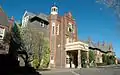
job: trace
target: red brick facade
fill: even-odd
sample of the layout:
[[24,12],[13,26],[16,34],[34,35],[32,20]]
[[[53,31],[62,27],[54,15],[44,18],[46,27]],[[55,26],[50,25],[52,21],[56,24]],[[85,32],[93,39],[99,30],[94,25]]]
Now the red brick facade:
[[[65,45],[67,41],[66,40],[67,38],[71,38],[72,41],[71,42],[77,41],[77,31],[76,24],[72,17],[72,15],[69,11],[69,13],[65,13],[65,14],[64,16],[60,16],[57,14],[53,15],[52,13],[49,17],[49,22],[50,38],[49,36],[50,40],[50,67],[53,68],[64,68],[65,66],[65,58],[66,60],[65,53],[66,53],[65,50]],[[70,32],[68,31],[69,23],[73,24],[72,25],[73,32]]]

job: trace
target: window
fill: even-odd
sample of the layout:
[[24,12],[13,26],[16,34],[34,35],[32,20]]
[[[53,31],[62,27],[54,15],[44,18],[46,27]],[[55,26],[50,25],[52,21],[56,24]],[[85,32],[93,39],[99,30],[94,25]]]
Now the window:
[[29,16],[26,16],[24,19],[24,26],[27,26],[27,24],[29,20]]
[[42,22],[41,27],[44,27],[46,25],[43,23]]
[[57,31],[57,35],[59,35],[59,23],[56,29]]
[[0,34],[3,34],[3,30],[4,29],[0,28]]
[[44,22],[40,22],[41,27],[44,27],[45,26]]
[[69,32],[72,32],[72,30],[73,29],[69,28]]
[[52,33],[54,36],[54,26],[52,26]]
[[98,62],[100,61],[99,57],[97,58]]
[[55,23],[52,23],[52,33],[54,36],[55,30]]
[[51,56],[51,60],[54,60],[54,56]]
[[55,7],[54,10],[55,11],[56,11]]
[[29,18],[29,16],[26,16],[25,18],[25,22],[28,22]]
[[72,32],[73,27],[72,29],[72,23],[69,23],[68,26],[68,31],[71,32]]

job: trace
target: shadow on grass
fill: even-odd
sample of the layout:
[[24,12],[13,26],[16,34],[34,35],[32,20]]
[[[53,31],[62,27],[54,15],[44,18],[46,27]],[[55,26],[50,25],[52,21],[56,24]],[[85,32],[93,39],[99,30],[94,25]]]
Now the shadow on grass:
[[28,67],[22,67],[18,66],[18,62],[12,58],[9,57],[11,56],[5,55],[0,55],[0,75],[42,75],[40,74],[32,67],[26,66]]

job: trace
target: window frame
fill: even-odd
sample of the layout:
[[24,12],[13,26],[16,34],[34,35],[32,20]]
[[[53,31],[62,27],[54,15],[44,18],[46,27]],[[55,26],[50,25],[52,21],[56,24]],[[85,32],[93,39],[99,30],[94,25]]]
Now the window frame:
[[57,31],[57,35],[59,35],[59,23],[56,28]]

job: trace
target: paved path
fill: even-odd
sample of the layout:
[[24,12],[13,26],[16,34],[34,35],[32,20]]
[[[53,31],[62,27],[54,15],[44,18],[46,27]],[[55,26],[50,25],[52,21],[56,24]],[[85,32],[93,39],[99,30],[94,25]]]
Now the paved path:
[[40,73],[43,75],[120,75],[120,66],[108,66],[110,67],[106,66],[107,67],[103,66],[105,67],[93,68],[89,68],[75,69],[53,69],[50,71],[41,71]]
[[49,71],[41,71],[40,74],[45,75],[80,75],[75,72],[73,71],[76,69],[53,69]]

